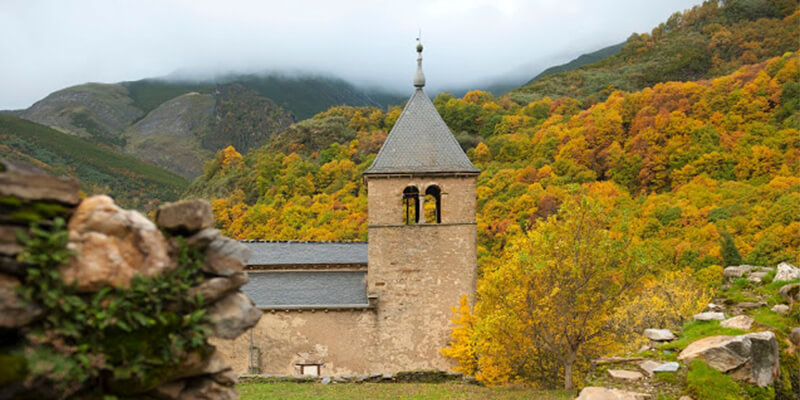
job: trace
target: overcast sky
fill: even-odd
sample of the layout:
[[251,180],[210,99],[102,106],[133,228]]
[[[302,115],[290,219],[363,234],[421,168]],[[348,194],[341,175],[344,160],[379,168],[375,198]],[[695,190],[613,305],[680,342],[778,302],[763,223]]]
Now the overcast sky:
[[579,55],[625,40],[632,32],[647,32],[674,13],[698,4],[702,0],[396,0],[259,1],[253,0],[73,0],[0,0],[0,109],[25,108],[54,90],[86,82],[115,82],[168,75],[180,70],[200,74],[273,70],[297,70],[329,73],[357,83],[409,89],[415,67],[415,39],[420,28],[425,49],[423,62],[428,84],[434,88],[461,86],[522,70],[528,79],[548,66],[569,61]]

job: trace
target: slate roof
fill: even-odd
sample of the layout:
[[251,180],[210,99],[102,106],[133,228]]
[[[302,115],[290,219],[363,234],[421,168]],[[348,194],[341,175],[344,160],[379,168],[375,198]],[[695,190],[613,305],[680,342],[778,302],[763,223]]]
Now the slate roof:
[[364,172],[365,175],[376,174],[408,173],[479,173],[478,169],[474,167],[424,91],[419,86],[411,97],[387,138],[371,167]]
[[241,242],[252,251],[252,256],[248,262],[248,266],[295,265],[318,265],[341,264],[359,264],[366,265],[368,261],[368,244],[364,242],[256,242],[247,241]]
[[245,294],[251,297],[257,306],[267,308],[280,308],[280,306],[304,306],[308,307],[341,306],[367,307],[368,303],[366,292],[366,271],[283,271],[271,272],[249,272],[249,282],[241,288]]

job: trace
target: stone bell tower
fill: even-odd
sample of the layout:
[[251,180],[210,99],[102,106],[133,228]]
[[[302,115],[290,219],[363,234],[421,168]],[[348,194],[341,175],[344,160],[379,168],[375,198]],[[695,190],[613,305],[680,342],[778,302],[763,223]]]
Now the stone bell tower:
[[449,369],[454,365],[438,353],[449,342],[451,307],[457,306],[462,295],[474,296],[476,288],[476,178],[479,172],[471,163],[424,91],[425,79],[422,69],[422,44],[417,44],[417,70],[413,81],[415,90],[370,168],[364,172],[368,193],[368,229],[369,235],[367,289],[370,296],[377,297],[376,334],[373,364],[375,370],[389,372],[420,369]]

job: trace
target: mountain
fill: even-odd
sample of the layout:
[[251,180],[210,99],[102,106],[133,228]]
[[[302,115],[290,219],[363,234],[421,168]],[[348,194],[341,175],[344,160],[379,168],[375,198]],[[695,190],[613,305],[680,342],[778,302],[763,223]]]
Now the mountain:
[[27,109],[7,113],[51,127],[61,132],[79,136],[97,144],[105,145],[136,157],[159,165],[188,179],[199,176],[204,164],[216,151],[231,145],[243,152],[265,144],[272,135],[282,131],[298,118],[306,118],[339,104],[379,106],[403,101],[390,93],[377,90],[362,90],[343,80],[319,75],[285,75],[272,73],[259,75],[229,75],[213,79],[190,81],[151,79],[113,84],[87,83],[54,92]]
[[0,115],[0,153],[5,158],[20,160],[34,164],[56,175],[64,175],[79,178],[81,182],[81,189],[88,194],[102,193],[111,195],[123,206],[144,209],[153,209],[158,203],[177,200],[189,184],[185,179],[160,167],[139,160],[121,153],[108,146],[96,144],[79,136],[63,133],[49,127],[9,115]]
[[590,64],[603,60],[620,52],[625,42],[623,42],[618,44],[612,45],[590,53],[583,54],[567,63],[547,68],[529,81],[525,83],[525,86],[529,85],[538,80],[546,76],[562,72],[571,71]]
[[293,113],[297,120],[306,119],[335,105],[370,106],[378,106],[384,108],[404,101],[405,97],[380,89],[362,89],[344,80],[329,76],[309,74],[288,74],[271,72],[262,74],[228,74],[213,78],[199,79],[192,81],[177,79],[148,79],[121,83],[127,88],[137,107],[148,112],[163,102],[179,95],[191,92],[210,93],[215,86],[237,83],[248,89],[255,91],[259,95],[270,99],[281,107]]
[[589,105],[604,99],[615,90],[636,91],[660,82],[708,79],[728,74],[745,64],[755,63],[799,49],[797,39],[800,34],[800,13],[794,0],[734,0],[722,2],[711,0],[681,13],[676,13],[649,33],[631,35],[617,54],[580,68],[535,78],[524,86],[510,92],[509,96],[522,105],[545,97],[556,98],[565,96],[579,99]]

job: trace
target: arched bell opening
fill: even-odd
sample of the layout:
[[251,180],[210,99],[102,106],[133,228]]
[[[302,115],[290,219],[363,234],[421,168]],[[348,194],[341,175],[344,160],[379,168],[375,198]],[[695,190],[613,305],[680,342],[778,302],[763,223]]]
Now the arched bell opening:
[[426,188],[425,193],[424,207],[425,211],[425,223],[434,223],[438,224],[441,223],[441,189],[436,185],[431,185]]
[[413,225],[419,223],[420,206],[419,193],[419,189],[415,186],[407,186],[403,192],[403,225]]

